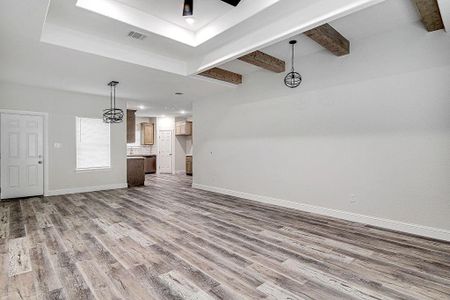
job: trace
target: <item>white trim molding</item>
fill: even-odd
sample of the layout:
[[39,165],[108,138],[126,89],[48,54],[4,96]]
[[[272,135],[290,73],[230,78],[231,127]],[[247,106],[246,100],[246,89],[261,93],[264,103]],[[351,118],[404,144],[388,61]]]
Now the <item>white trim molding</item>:
[[64,189],[54,190],[50,190],[44,195],[47,196],[52,196],[70,194],[80,193],[91,192],[107,190],[111,190],[118,189],[126,188],[128,187],[127,183],[117,183],[119,184],[114,184],[95,186],[81,187]]
[[416,235],[441,240],[446,241],[450,241],[450,231],[443,229],[414,224],[393,220],[381,218],[333,209],[307,204],[299,203],[281,199],[254,194],[236,191],[222,188],[193,183],[191,187],[198,189],[237,197],[273,205],[322,215],[365,224],[382,228]]

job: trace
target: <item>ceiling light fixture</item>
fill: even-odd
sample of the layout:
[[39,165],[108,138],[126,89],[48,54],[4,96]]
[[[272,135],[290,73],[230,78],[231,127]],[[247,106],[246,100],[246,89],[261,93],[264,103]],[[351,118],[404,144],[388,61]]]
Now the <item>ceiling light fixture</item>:
[[[183,15],[184,17],[188,17],[193,16],[193,0],[186,0],[184,1],[183,10]],[[236,7],[241,1],[242,0],[221,0],[221,1]]]
[[120,83],[117,81],[112,81],[108,83],[108,86],[110,86],[110,108],[103,111],[103,121],[106,123],[120,123],[123,121],[124,113],[122,109],[116,108],[116,86]]
[[294,60],[295,56],[295,45],[297,42],[296,40],[292,40],[288,42],[292,47],[292,64],[291,71],[285,76],[284,81],[285,85],[290,88],[295,88],[299,86],[301,84],[302,80],[302,76],[297,72],[295,72]]
[[182,114],[186,114],[186,111],[183,110],[179,112]]
[[184,2],[183,11],[183,15],[184,17],[188,17],[193,15],[193,0],[185,0]]
[[179,96],[184,94],[185,93],[179,92],[175,92],[175,95]]
[[141,105],[139,105],[138,108],[142,110],[145,109],[145,106]]
[[195,23],[195,19],[191,17],[187,17],[186,19],[185,17],[185,20],[189,25],[193,25]]

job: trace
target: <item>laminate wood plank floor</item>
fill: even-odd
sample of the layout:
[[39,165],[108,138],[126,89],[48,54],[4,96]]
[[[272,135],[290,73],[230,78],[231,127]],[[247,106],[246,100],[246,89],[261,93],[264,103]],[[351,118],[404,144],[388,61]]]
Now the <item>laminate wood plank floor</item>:
[[0,299],[7,299],[443,299],[450,299],[450,243],[384,230],[364,225],[259,203],[191,188],[191,178],[183,176],[147,176],[146,187],[38,198],[23,199],[0,202]]

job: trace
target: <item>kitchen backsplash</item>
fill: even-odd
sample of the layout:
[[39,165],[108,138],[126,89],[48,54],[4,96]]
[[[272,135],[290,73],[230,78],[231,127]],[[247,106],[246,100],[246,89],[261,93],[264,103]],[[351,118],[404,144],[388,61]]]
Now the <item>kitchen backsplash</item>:
[[156,154],[156,149],[154,152],[153,150],[153,146],[128,146],[127,149],[127,155],[151,155]]

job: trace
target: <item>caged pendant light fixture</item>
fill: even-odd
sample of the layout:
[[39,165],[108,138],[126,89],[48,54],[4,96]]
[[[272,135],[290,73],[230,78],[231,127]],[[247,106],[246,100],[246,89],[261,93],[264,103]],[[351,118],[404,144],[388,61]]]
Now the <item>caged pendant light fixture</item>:
[[295,45],[297,42],[296,40],[292,40],[288,42],[292,47],[292,64],[291,71],[285,76],[284,81],[285,85],[290,88],[295,88],[299,86],[301,84],[302,80],[302,76],[297,72],[295,72],[294,60],[295,56]]
[[116,108],[116,86],[120,83],[116,81],[112,81],[107,85],[110,86],[110,108],[103,111],[103,121],[106,123],[120,123],[123,121],[124,113],[122,109],[120,109]]

